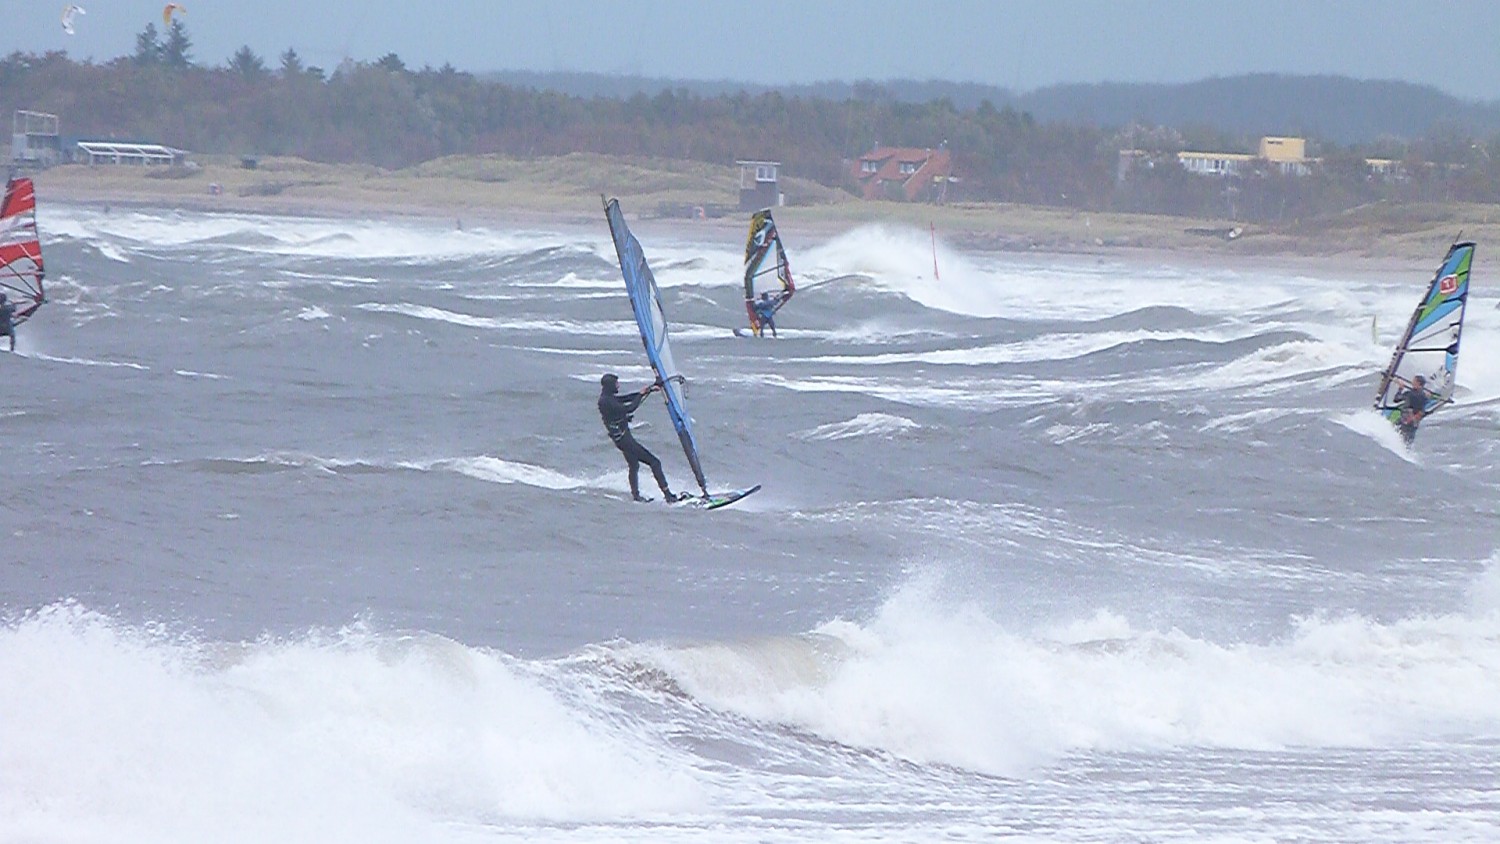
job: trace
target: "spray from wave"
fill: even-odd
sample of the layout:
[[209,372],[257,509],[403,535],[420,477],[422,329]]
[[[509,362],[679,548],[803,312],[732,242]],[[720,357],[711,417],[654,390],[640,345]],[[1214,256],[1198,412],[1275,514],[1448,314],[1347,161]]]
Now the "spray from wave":
[[832,741],[882,750],[918,762],[947,764],[999,775],[1017,776],[1073,751],[1210,747],[1263,750],[1299,747],[1369,746],[1500,731],[1500,716],[1491,704],[1500,691],[1500,562],[1493,561],[1474,594],[1475,612],[1380,623],[1360,616],[1300,618],[1285,638],[1268,644],[1210,641],[1173,630],[1141,629],[1117,613],[1101,610],[1095,616],[1027,633],[1011,630],[982,607],[941,597],[928,577],[900,589],[868,622],[833,621],[807,637],[739,646],[646,647],[645,658],[662,667],[695,697],[746,717],[807,730]]
[[130,628],[75,606],[55,606],[0,627],[0,675],[9,679],[0,690],[0,827],[17,840],[86,840],[140,842],[168,840],[397,842],[429,839],[453,822],[490,823],[529,818],[579,822],[689,810],[703,802],[706,789],[652,730],[578,693],[560,693],[544,668],[433,636],[377,636],[359,628],[235,646],[202,644],[152,628]]

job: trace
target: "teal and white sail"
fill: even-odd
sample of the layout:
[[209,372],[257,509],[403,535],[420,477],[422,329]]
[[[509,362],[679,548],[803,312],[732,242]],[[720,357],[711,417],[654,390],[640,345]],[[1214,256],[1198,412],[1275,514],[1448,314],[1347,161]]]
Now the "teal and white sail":
[[750,327],[753,333],[759,335],[762,327],[756,304],[760,295],[767,294],[773,302],[772,313],[778,311],[796,292],[786,253],[770,209],[766,208],[752,214],[746,244],[744,264],[744,300]]
[[1475,246],[1473,242],[1461,242],[1452,246],[1412,316],[1394,352],[1390,363],[1383,373],[1374,406],[1395,424],[1401,417],[1401,400],[1417,374],[1424,376],[1429,397],[1426,414],[1451,401],[1454,390],[1460,340],[1469,287],[1470,268]]
[[668,411],[697,482],[705,497],[708,493],[692,428],[692,419],[686,408],[683,386],[685,379],[674,361],[669,342],[668,327],[657,286],[640,244],[627,227],[617,199],[607,199],[604,206],[625,283],[648,359],[662,385]]

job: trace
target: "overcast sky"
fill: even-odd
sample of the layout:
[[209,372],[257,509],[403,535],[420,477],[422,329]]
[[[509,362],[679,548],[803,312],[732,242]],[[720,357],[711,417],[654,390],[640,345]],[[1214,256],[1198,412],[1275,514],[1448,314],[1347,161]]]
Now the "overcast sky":
[[[185,0],[185,24],[199,64],[222,65],[239,46],[248,45],[271,64],[290,46],[308,63],[332,69],[343,59],[371,60],[394,51],[412,68],[450,63],[461,70],[581,71],[677,78],[753,80],[772,83],[904,78],[984,82],[1021,92],[1060,82],[1181,82],[1255,71],[1417,81],[1467,99],[1500,100],[1500,0],[944,0],[655,0]],[[2,52],[66,49],[73,58],[102,61],[133,52],[135,36],[153,21],[160,28],[163,3],[153,0],[81,0],[75,36],[65,35],[59,21],[65,3],[51,0],[0,0],[5,24],[0,40]]]

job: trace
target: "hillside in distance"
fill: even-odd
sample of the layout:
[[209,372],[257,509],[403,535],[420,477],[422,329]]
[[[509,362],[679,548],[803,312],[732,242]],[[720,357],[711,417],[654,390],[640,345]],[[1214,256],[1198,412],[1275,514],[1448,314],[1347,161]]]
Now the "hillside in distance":
[[744,91],[751,96],[775,90],[785,96],[840,101],[851,99],[927,102],[945,97],[961,109],[973,109],[983,101],[1028,112],[1043,121],[1065,121],[1117,128],[1136,123],[1179,127],[1200,126],[1237,136],[1301,135],[1342,144],[1368,143],[1385,138],[1408,140],[1423,136],[1435,128],[1448,127],[1483,135],[1500,131],[1500,101],[1477,102],[1460,99],[1430,86],[1390,80],[1363,80],[1327,75],[1251,74],[1176,84],[1112,83],[1055,85],[1022,94],[1000,87],[976,83],[933,80],[894,80],[775,85],[719,80],[686,80],[565,72],[547,73],[508,71],[483,76],[512,86],[552,90],[583,97],[625,98],[683,90],[706,98]]
[[1371,142],[1385,137],[1409,140],[1427,134],[1436,127],[1449,126],[1485,135],[1500,130],[1500,102],[1477,103],[1461,100],[1430,86],[1387,80],[1357,80],[1339,76],[1298,76],[1254,74],[1171,85],[1124,84],[1114,83],[1052,86],[1017,98],[1015,106],[1043,118],[1116,126],[1136,122],[1173,126],[1205,125],[1231,134],[1258,135],[1301,135],[1346,144]]

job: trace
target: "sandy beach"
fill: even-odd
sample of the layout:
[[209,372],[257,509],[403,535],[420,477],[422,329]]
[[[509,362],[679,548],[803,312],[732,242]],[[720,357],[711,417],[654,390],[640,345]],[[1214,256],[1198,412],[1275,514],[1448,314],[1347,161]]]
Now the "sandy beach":
[[[572,154],[524,160],[479,155],[442,159],[394,172],[370,166],[321,164],[292,158],[259,158],[251,168],[234,156],[197,156],[191,166],[65,165],[35,174],[39,196],[45,201],[321,216],[407,215],[453,219],[457,225],[589,225],[597,222],[599,195],[618,196],[632,217],[649,220],[696,208],[733,209],[738,197],[738,170],[697,162]],[[1483,243],[1500,235],[1500,207],[1462,204],[1365,207],[1327,218],[1270,226],[1224,220],[1086,211],[997,203],[954,203],[942,206],[865,200],[806,180],[782,179],[787,205],[776,212],[783,229],[825,239],[861,225],[880,224],[935,230],[944,241],[960,249],[1086,254],[1256,265],[1336,261],[1346,269],[1401,272],[1428,267],[1458,233]],[[686,213],[671,222],[732,241],[741,236],[743,221],[737,211],[714,217],[711,212],[699,218]],[[1238,229],[1233,239],[1209,233]]]

